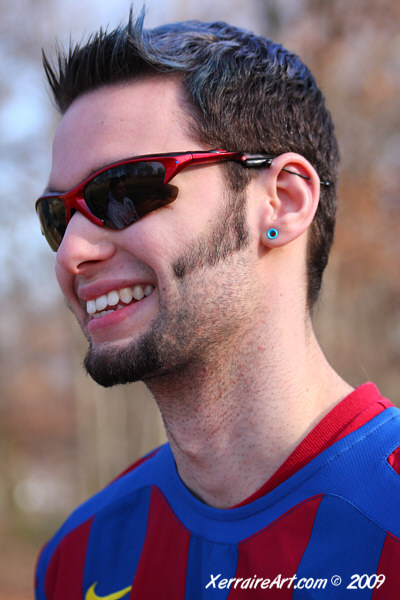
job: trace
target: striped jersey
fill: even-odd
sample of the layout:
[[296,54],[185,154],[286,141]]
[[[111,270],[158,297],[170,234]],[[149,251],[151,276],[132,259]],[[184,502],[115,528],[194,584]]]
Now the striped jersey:
[[247,598],[295,599],[318,598],[387,600],[400,598],[400,477],[393,467],[393,457],[400,446],[400,410],[390,405],[361,426],[340,438],[271,490],[253,497],[249,501],[231,509],[218,509],[205,505],[186,488],[178,475],[172,453],[168,444],[153,452],[75,511],[43,550],[38,562],[36,600],[145,600],[152,599],[201,600]]

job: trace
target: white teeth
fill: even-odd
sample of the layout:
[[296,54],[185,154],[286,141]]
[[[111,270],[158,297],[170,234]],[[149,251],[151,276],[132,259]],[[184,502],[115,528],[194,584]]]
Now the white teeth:
[[132,301],[133,295],[131,288],[124,288],[120,290],[119,291],[119,297],[123,303],[128,304]]
[[[88,300],[86,304],[86,309],[88,314],[95,318],[103,317],[131,303],[132,299],[139,301],[153,293],[154,287],[149,284],[144,287],[141,285],[137,285],[132,288],[126,287],[118,290],[114,290],[95,299]],[[104,310],[108,307],[116,307],[108,310]]]
[[106,295],[103,295],[95,299],[96,309],[96,311],[99,312],[103,311],[106,308],[108,300]]
[[96,311],[96,305],[95,300],[89,300],[87,303],[87,313],[93,315]]
[[138,285],[134,287],[133,292],[133,298],[138,301],[142,299],[143,299],[144,295],[143,287]]
[[119,293],[116,290],[110,291],[107,296],[107,303],[109,306],[113,306],[117,305],[120,299]]

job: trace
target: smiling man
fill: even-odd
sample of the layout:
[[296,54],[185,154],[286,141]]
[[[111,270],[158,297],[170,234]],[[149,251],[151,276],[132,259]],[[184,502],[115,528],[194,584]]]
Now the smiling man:
[[184,599],[254,597],[305,598],[322,588],[327,597],[344,598],[350,585],[366,598],[394,598],[400,582],[394,562],[400,551],[399,413],[371,382],[355,390],[330,367],[316,340],[310,314],[318,295],[333,236],[336,201],[337,148],[331,119],[314,78],[298,57],[268,40],[221,23],[181,23],[146,31],[131,19],[125,28],[95,34],[88,42],[58,56],[57,69],[45,58],[45,70],[62,117],[54,139],[52,168],[47,189],[36,205],[43,232],[56,255],[57,280],[89,343],[84,367],[100,385],[109,386],[141,380],[149,387],[161,411],[169,443],[143,458],[104,490],[75,511],[41,553],[37,574],[37,599],[45,600],[116,598]]

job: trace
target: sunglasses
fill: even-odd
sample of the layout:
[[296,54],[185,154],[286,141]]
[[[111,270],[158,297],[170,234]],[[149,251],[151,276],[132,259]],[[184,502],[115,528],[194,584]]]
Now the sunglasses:
[[[113,163],[96,171],[71,190],[63,193],[55,192],[47,192],[36,201],[36,209],[41,225],[42,232],[53,251],[57,251],[61,243],[69,222],[75,211],[78,211],[94,224],[116,230],[122,230],[152,212],[174,201],[178,194],[178,188],[169,182],[187,166],[229,161],[237,161],[247,168],[270,168],[274,157],[263,155],[251,155],[240,152],[217,150],[148,155],[130,158]],[[305,179],[310,179],[302,174],[286,169],[282,169]],[[320,182],[328,186],[330,182]]]

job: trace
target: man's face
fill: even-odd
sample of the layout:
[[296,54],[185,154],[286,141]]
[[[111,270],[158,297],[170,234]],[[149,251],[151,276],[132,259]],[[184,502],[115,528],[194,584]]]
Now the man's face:
[[[223,167],[215,165],[187,168],[172,181],[180,189],[177,199],[171,204],[155,211],[124,230],[116,231],[94,225],[78,212],[73,215],[57,254],[56,273],[61,288],[91,345],[84,363],[94,379],[106,386],[170,373],[193,361],[205,362],[225,343],[227,347],[250,319],[252,268],[250,236],[246,226],[244,198],[233,198],[224,181]],[[49,187],[59,191],[71,189],[92,171],[112,162],[137,155],[200,150],[199,144],[187,131],[187,115],[183,110],[182,92],[178,83],[171,79],[153,78],[92,92],[76,100],[64,116],[56,133]]]
[[126,189],[124,184],[123,181],[119,181],[113,190],[113,194],[116,199],[120,201],[121,201],[125,198],[126,194]]

